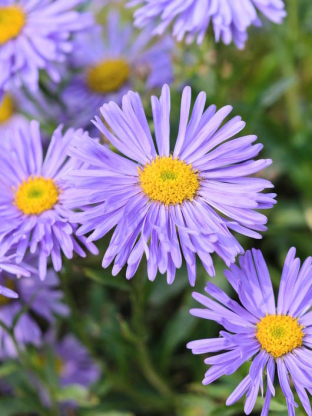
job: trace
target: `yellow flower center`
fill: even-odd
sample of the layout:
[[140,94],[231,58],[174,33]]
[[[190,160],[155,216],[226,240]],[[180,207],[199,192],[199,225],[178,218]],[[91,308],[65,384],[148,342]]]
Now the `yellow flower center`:
[[87,76],[89,87],[94,91],[98,93],[108,93],[113,92],[117,90],[128,80],[130,73],[130,66],[125,60],[121,59],[109,59],[111,60],[106,60],[95,66],[90,69]]
[[187,200],[193,200],[196,193],[199,188],[199,179],[197,171],[193,169],[191,164],[186,164],[185,162],[178,159],[173,159],[171,155],[170,157],[158,157],[149,164],[145,165],[143,169],[139,169],[140,186],[144,192],[151,200],[160,202],[166,205],[173,204],[181,204]]
[[26,18],[25,20],[25,15],[23,11],[20,7],[16,6],[6,6],[4,7],[0,7],[0,45],[4,44],[18,36],[23,28],[25,24]]
[[7,94],[5,94],[3,99],[1,103],[0,104],[0,123],[4,123],[9,119],[10,119],[14,111],[14,106],[12,98]]
[[40,214],[45,211],[52,209],[54,205],[58,202],[59,191],[55,183],[52,179],[48,179],[41,177],[30,177],[27,181],[23,181],[19,186],[15,194],[15,204],[24,214],[31,215]]
[[[5,279],[5,283],[2,285],[5,286],[7,288],[13,290],[11,291],[16,291],[16,285],[14,281],[10,279]],[[14,299],[6,297],[2,295],[0,295],[0,307],[2,307],[10,303]]]
[[298,324],[298,321],[290,316],[282,315],[268,315],[262,319],[257,325],[258,330],[257,331],[256,336],[262,347],[264,349],[276,359],[290,352],[296,348],[302,346],[304,334],[303,327]]

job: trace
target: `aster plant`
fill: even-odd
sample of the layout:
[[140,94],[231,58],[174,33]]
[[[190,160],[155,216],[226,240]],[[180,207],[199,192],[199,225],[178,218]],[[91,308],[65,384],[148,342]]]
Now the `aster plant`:
[[152,45],[148,35],[149,29],[139,34],[134,31],[131,25],[121,23],[121,18],[119,12],[113,11],[108,14],[105,33],[99,30],[77,37],[75,51],[71,60],[72,66],[81,72],[72,79],[62,93],[62,101],[66,107],[66,117],[69,124],[75,127],[86,127],[89,123],[94,114],[98,114],[99,109],[105,102],[114,101],[119,105],[124,94],[140,80],[144,81],[146,91],[172,81],[173,77],[172,58],[172,42],[169,37],[159,40]]
[[185,37],[187,43],[190,43],[197,39],[197,43],[202,43],[204,37],[211,23],[213,27],[216,42],[221,41],[226,44],[234,42],[238,48],[242,49],[247,39],[247,29],[251,26],[262,26],[257,12],[261,12],[268,19],[276,23],[280,24],[286,15],[284,1],[280,0],[194,0],[187,1],[183,0],[133,0],[128,3],[129,7],[136,6],[140,6],[134,13],[135,26],[142,28],[151,23],[153,24],[152,35],[159,35],[164,33],[168,26],[173,25],[173,35],[178,41],[182,41]]
[[237,255],[244,250],[232,234],[231,229],[253,238],[262,238],[258,231],[265,231],[267,218],[255,210],[273,207],[275,194],[261,194],[262,189],[273,187],[269,181],[249,176],[271,165],[271,160],[253,160],[263,148],[261,144],[252,145],[257,136],[247,136],[231,139],[246,126],[239,116],[235,117],[219,128],[232,110],[231,106],[222,107],[218,112],[213,104],[204,111],[206,96],[204,92],[198,95],[190,119],[191,93],[190,86],[184,89],[182,98],[179,133],[171,153],[170,148],[170,88],[165,84],[160,99],[152,96],[152,105],[157,151],[150,131],[139,94],[130,91],[122,100],[122,108],[111,102],[100,108],[105,124],[96,116],[95,124],[99,130],[122,155],[117,154],[90,138],[77,134],[68,148],[69,155],[78,162],[90,164],[90,168],[82,170],[73,170],[64,175],[64,181],[68,187],[77,189],[66,202],[68,208],[80,208],[81,212],[73,213],[70,219],[81,224],[76,235],[83,235],[92,231],[87,241],[97,240],[115,228],[110,244],[105,254],[102,265],[107,268],[114,260],[113,275],[117,274],[127,262],[126,278],[131,279],[135,273],[145,252],[147,260],[148,279],[154,280],[158,270],[162,273],[167,272],[167,280],[170,285],[175,277],[176,269],[181,267],[183,255],[186,261],[190,284],[194,286],[196,277],[196,253],[210,276],[214,276],[215,272],[211,255],[214,251],[229,265],[234,262]]
[[[29,251],[38,255],[38,265],[40,278],[45,279],[47,267],[50,256],[55,270],[60,271],[62,264],[62,252],[68,258],[72,258],[74,252],[84,257],[85,253],[82,246],[84,246],[93,253],[97,255],[97,248],[91,243],[87,243],[85,238],[75,236],[76,225],[71,223],[69,219],[70,211],[64,207],[64,201],[72,191],[59,183],[59,177],[70,169],[81,167],[75,162],[70,160],[65,153],[74,132],[72,128],[62,134],[62,126],[56,128],[44,159],[39,126],[37,121],[32,121],[25,126],[14,129],[10,133],[0,145],[0,161],[1,165],[0,180],[0,214],[1,218],[0,231],[0,253],[4,254],[14,248],[16,255],[16,260],[19,264]],[[77,132],[83,134],[82,129]]]
[[295,258],[296,250],[292,247],[287,254],[282,274],[278,296],[276,304],[269,272],[261,252],[257,250],[248,251],[239,261],[239,266],[232,265],[230,270],[225,271],[225,275],[238,296],[241,304],[229,298],[228,295],[211,283],[207,283],[206,290],[210,297],[197,293],[193,294],[194,299],[204,306],[204,309],[191,309],[191,315],[214,321],[225,327],[225,331],[220,331],[220,338],[199,340],[188,343],[188,347],[195,354],[220,353],[206,358],[205,363],[211,366],[204,376],[203,384],[208,385],[222,376],[233,374],[243,363],[252,360],[248,375],[246,376],[227,400],[227,405],[233,404],[246,394],[245,413],[250,414],[253,409],[260,389],[263,396],[263,374],[267,373],[267,389],[261,416],[268,415],[271,399],[275,395],[274,378],[277,369],[278,381],[285,396],[289,415],[295,415],[296,402],[290,384],[290,377],[300,400],[308,415],[312,414],[311,408],[307,392],[311,393],[312,345],[311,341],[312,325],[312,257],[307,258],[300,269],[300,259]]
[[36,1],[30,0],[0,0],[0,52],[1,56],[0,67],[0,90],[7,90],[13,85],[19,87],[23,84],[32,90],[38,90],[39,70],[45,70],[54,82],[60,82],[60,75],[57,65],[65,60],[67,54],[71,52],[73,47],[71,35],[93,26],[94,22],[91,14],[78,12],[75,8],[87,1],[83,0],[40,0]]

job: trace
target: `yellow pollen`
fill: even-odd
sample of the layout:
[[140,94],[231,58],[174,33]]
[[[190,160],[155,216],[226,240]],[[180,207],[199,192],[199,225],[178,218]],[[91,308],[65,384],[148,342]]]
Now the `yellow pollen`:
[[14,106],[12,98],[7,94],[5,94],[1,103],[0,104],[0,123],[4,123],[11,118],[12,115],[14,111]]
[[87,76],[88,84],[92,90],[98,93],[108,93],[113,92],[117,90],[128,80],[130,73],[130,67],[128,63],[123,59],[110,59],[104,61],[97,65],[89,69]]
[[25,24],[25,15],[21,8],[17,6],[8,6],[4,7],[0,7],[0,45],[4,44],[18,36],[22,30]]
[[290,352],[296,348],[302,346],[304,334],[303,327],[298,324],[298,321],[290,316],[284,315],[266,315],[257,325],[257,331],[256,336],[262,347],[264,349],[276,359]]
[[17,207],[25,214],[30,215],[40,214],[45,211],[52,209],[54,205],[58,202],[59,191],[55,183],[52,179],[48,179],[41,177],[29,177],[27,181],[23,181],[19,186],[15,194],[15,198],[14,202]]
[[178,159],[174,159],[171,155],[170,157],[158,157],[150,163],[145,165],[143,169],[139,169],[139,173],[140,185],[145,194],[152,200],[162,203],[166,205],[173,204],[181,204],[187,200],[193,200],[194,197],[199,188],[199,179],[197,171],[193,169],[191,164],[186,164],[185,162]]

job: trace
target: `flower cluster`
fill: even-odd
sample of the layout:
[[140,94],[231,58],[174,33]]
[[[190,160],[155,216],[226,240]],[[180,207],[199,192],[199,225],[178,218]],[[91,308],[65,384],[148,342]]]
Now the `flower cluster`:
[[[272,163],[271,159],[257,159],[263,147],[255,135],[240,135],[246,123],[237,115],[227,119],[233,109],[229,104],[217,110],[216,105],[206,105],[206,94],[203,90],[192,100],[191,86],[183,87],[178,129],[171,125],[171,92],[168,84],[174,82],[173,58],[174,44],[169,34],[157,39],[153,35],[163,35],[170,26],[175,39],[201,43],[209,27],[213,27],[216,41],[244,48],[249,26],[261,26],[260,15],[280,24],[286,15],[284,0],[130,0],[128,7],[139,6],[134,13],[134,25],[143,30],[137,31],[123,20],[120,12],[108,11],[103,30],[87,10],[88,0],[0,0],[0,360],[19,359],[30,345],[37,355],[33,362],[38,374],[28,373],[45,407],[76,405],[64,396],[55,397],[37,376],[45,367],[52,366],[57,385],[88,387],[99,379],[101,369],[78,339],[72,333],[60,338],[56,317],[67,319],[71,313],[57,272],[61,272],[64,258],[85,257],[87,251],[96,256],[99,252],[94,243],[109,234],[111,238],[102,261],[103,269],[112,265],[112,276],[124,269],[127,280],[134,277],[145,255],[148,280],[154,281],[158,273],[165,274],[168,285],[174,282],[177,272],[185,262],[190,285],[195,287],[198,258],[209,276],[215,277],[214,257],[219,256],[228,268],[225,275],[239,302],[210,282],[206,285],[207,296],[194,292],[193,298],[205,307],[190,310],[191,315],[216,322],[224,328],[218,338],[196,340],[187,344],[194,354],[207,354],[205,362],[209,367],[202,383],[208,385],[222,376],[232,374],[246,362],[251,361],[248,373],[227,400],[227,406],[246,396],[245,413],[250,414],[254,408],[259,392],[265,397],[261,416],[268,416],[271,400],[275,394],[274,379],[276,374],[287,403],[289,415],[294,415],[296,404],[292,384],[307,414],[312,415],[308,394],[312,392],[312,258],[307,258],[302,267],[293,247],[286,258],[276,303],[269,271],[261,252],[255,249],[245,252],[236,235],[259,239],[266,230],[267,218],[262,211],[274,207],[276,194],[265,190],[273,188],[273,184],[260,173]],[[150,111],[135,88],[149,93],[161,88],[160,98],[152,94]],[[111,3],[120,6],[122,1],[103,1],[90,5],[93,12]],[[147,378],[155,379],[148,362]]]

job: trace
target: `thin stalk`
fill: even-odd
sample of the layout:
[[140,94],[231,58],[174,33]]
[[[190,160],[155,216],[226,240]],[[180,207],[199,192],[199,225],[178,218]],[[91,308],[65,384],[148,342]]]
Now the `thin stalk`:
[[298,34],[298,4],[297,0],[289,0],[287,23],[288,27],[287,38],[278,36],[276,39],[277,52],[280,57],[281,69],[284,78],[290,79],[294,79],[295,83],[286,91],[285,96],[286,105],[289,124],[293,132],[300,131],[303,125],[303,122],[301,112],[300,97],[299,78],[296,69],[296,64],[294,61],[294,52],[297,48]]
[[143,263],[140,268],[133,281],[131,297],[132,309],[132,326],[137,336],[133,340],[137,349],[136,357],[141,368],[141,370],[147,381],[164,397],[173,399],[173,394],[171,389],[158,373],[154,366],[149,353],[146,341],[148,333],[147,335],[145,320],[146,296],[144,292],[144,282],[146,278],[146,264]]

